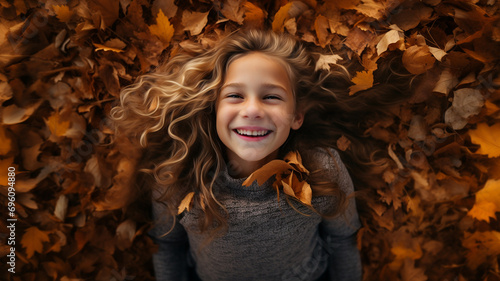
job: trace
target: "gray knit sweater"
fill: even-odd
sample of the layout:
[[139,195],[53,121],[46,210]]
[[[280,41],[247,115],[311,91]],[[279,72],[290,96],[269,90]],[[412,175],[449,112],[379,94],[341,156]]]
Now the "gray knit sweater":
[[[193,268],[202,281],[271,280],[316,280],[327,271],[330,280],[361,280],[361,264],[355,236],[360,225],[354,199],[350,198],[347,210],[342,214],[332,219],[324,219],[304,206],[292,200],[293,208],[287,202],[285,194],[281,191],[279,201],[272,185],[274,177],[259,187],[255,181],[250,187],[242,186],[244,179],[233,179],[225,170],[217,179],[215,191],[217,198],[227,209],[229,215],[227,231],[204,247],[206,233],[199,233],[197,219],[202,214],[197,208],[185,213],[167,236],[159,237],[169,231],[172,225],[164,218],[165,211],[162,204],[153,203],[153,208],[157,223],[151,234],[160,247],[154,258],[154,265],[157,281],[175,280],[174,281],[188,280],[188,268]],[[326,151],[317,150],[302,156],[304,164],[310,171],[321,168],[326,169],[329,180],[336,182],[347,195],[353,192],[353,185],[348,173],[336,152],[332,150],[334,157],[330,157]],[[327,211],[336,202],[328,197],[313,197],[312,204],[320,213]]]

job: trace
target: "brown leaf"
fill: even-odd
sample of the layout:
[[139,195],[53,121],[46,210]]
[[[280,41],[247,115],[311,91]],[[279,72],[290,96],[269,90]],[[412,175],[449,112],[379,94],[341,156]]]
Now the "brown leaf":
[[479,114],[484,104],[484,99],[482,95],[479,90],[475,89],[468,88],[464,88],[455,91],[452,106],[446,110],[445,115],[445,122],[451,125],[453,129],[458,130],[464,128],[468,121],[468,119],[474,115]]
[[328,43],[328,37],[330,33],[328,31],[329,24],[327,18],[322,15],[318,15],[314,23],[314,27],[316,31],[316,33],[320,46],[324,48]]
[[251,2],[247,1],[246,1],[244,5],[245,7],[245,14],[244,19],[245,25],[254,28],[258,29],[263,27],[265,19],[267,15],[266,11],[257,6]]
[[377,47],[377,55],[379,55],[383,53],[388,49],[389,45],[399,42],[400,40],[404,40],[403,33],[402,31],[397,29],[393,29],[384,34],[380,40],[377,44],[376,49]]
[[257,185],[261,185],[264,183],[272,176],[293,168],[291,165],[281,160],[272,160],[257,170],[253,173],[243,182],[242,186],[250,186],[253,182],[257,180]]
[[184,30],[188,30],[192,36],[200,34],[206,25],[208,21],[207,17],[209,12],[202,13],[187,11],[189,10],[185,10],[182,15],[182,25],[184,26]]
[[225,0],[222,7],[221,12],[225,17],[241,25],[243,23],[244,19],[245,10],[244,6],[244,2],[246,2],[246,0]]
[[436,59],[432,55],[427,45],[422,46],[418,46],[414,45],[406,49],[403,54],[402,61],[404,66],[410,73],[415,74],[421,74],[432,68]]
[[42,100],[31,105],[26,108],[21,108],[17,106],[14,104],[4,107],[1,111],[2,117],[2,123],[6,125],[8,125],[17,124],[25,121],[36,111],[41,104]]
[[285,23],[288,20],[296,17],[303,13],[308,8],[307,5],[299,1],[293,1],[286,4],[280,8],[274,16],[272,24],[272,29],[277,32],[283,32]]
[[67,5],[53,5],[52,8],[54,11],[58,19],[62,22],[68,23],[71,18],[73,14],[73,13],[69,8]]

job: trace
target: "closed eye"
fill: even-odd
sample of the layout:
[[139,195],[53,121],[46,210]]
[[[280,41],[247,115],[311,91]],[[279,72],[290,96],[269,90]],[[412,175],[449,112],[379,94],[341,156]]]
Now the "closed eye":
[[263,98],[265,99],[271,99],[282,100],[282,98],[280,96],[276,95],[268,95]]
[[229,94],[225,96],[228,98],[243,98],[241,94],[232,93],[234,94]]

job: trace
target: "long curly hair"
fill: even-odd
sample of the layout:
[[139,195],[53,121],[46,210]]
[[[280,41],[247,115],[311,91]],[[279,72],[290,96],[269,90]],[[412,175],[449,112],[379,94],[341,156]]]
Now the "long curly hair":
[[[151,185],[160,192],[156,199],[165,204],[171,217],[175,219],[180,202],[190,192],[195,192],[194,204],[203,209],[204,217],[200,218],[200,230],[219,229],[227,226],[227,213],[223,205],[217,200],[213,189],[215,180],[225,164],[224,147],[217,135],[215,125],[215,104],[229,64],[239,57],[252,52],[259,52],[285,62],[285,67],[290,79],[297,106],[306,116],[300,129],[292,132],[280,151],[280,157],[292,150],[303,151],[311,147],[335,147],[339,136],[351,136],[355,148],[342,155],[346,160],[348,168],[362,167],[361,163],[370,163],[374,166],[381,166],[382,162],[373,165],[372,151],[360,138],[361,134],[357,127],[359,120],[349,119],[354,114],[360,115],[364,108],[393,103],[392,98],[378,99],[372,97],[365,101],[360,98],[350,98],[347,92],[350,82],[349,74],[343,66],[327,72],[315,70],[315,55],[293,37],[272,32],[251,30],[235,33],[225,38],[213,48],[206,50],[200,47],[186,48],[152,73],[141,76],[135,83],[124,88],[121,93],[120,104],[112,109],[111,116],[116,125],[117,135],[124,135],[144,147],[140,168],[152,180],[141,183],[147,186]],[[337,202],[345,202],[345,195],[335,184],[325,181],[321,176],[321,171],[312,171],[309,178],[314,195],[327,195],[337,197]],[[399,92],[396,87],[379,90],[387,96],[387,91]]]

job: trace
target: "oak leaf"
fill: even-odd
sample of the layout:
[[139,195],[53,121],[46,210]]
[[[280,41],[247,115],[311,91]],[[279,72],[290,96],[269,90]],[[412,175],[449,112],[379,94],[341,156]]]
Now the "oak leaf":
[[491,158],[500,156],[500,123],[490,126],[484,123],[480,123],[475,130],[471,130],[468,132],[471,138],[472,142],[481,146],[476,152],[478,154],[483,154],[487,155]]
[[40,231],[37,227],[33,226],[28,228],[27,228],[21,239],[21,244],[26,250],[26,254],[28,259],[32,257],[35,252],[42,253],[43,249],[43,242],[49,242],[50,240],[47,231]]
[[194,194],[194,192],[189,192],[183,199],[179,205],[178,210],[178,214],[181,214],[185,210],[189,211],[191,206],[191,204]]
[[164,45],[165,48],[169,46],[171,40],[174,34],[174,28],[167,17],[164,14],[162,10],[159,10],[159,11],[156,18],[156,24],[149,26],[149,31],[150,29],[151,34],[156,35]]
[[489,222],[490,218],[496,218],[495,212],[500,212],[500,180],[488,180],[483,188],[476,193],[476,201],[472,209],[468,213],[468,215],[478,220],[483,220]]
[[369,70],[367,71],[356,72],[356,76],[351,79],[353,80],[351,80],[355,85],[349,87],[350,91],[349,90],[349,95],[352,95],[360,91],[368,89],[372,87],[374,82],[373,71]]

